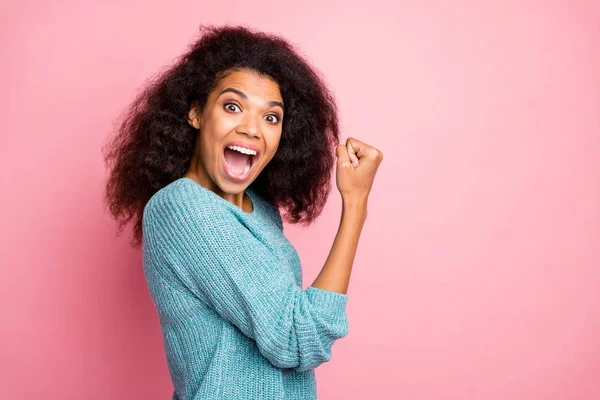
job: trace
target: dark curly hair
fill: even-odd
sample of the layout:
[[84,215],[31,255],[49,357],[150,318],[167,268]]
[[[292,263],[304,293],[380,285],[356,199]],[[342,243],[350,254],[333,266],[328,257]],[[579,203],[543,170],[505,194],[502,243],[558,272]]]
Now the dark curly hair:
[[106,185],[105,205],[118,222],[117,236],[131,219],[135,218],[133,246],[138,248],[142,241],[142,220],[144,207],[153,194],[186,173],[193,155],[198,131],[187,123],[189,109],[194,99],[203,108],[210,93],[222,78],[232,71],[244,68],[253,70],[276,81],[279,85],[285,108],[280,143],[276,154],[251,185],[258,195],[277,208],[283,207],[287,212],[282,218],[288,222],[308,225],[320,215],[330,192],[331,173],[335,160],[335,147],[339,141],[338,112],[334,96],[327,88],[319,71],[310,65],[294,46],[280,36],[259,32],[244,26],[228,26],[199,25],[200,37],[190,45],[187,52],[176,59],[174,65],[148,79],[141,90],[117,120],[116,134],[102,149],[105,162],[110,172]]

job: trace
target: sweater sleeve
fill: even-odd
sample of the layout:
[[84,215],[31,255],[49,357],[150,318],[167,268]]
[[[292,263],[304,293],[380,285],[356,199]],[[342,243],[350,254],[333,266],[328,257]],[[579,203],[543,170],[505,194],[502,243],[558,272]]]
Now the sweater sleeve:
[[176,277],[182,281],[193,294],[213,309],[225,320],[239,328],[241,332],[255,341],[261,354],[275,366],[281,368],[292,368],[300,372],[310,370],[331,359],[331,348],[334,342],[348,334],[348,323],[346,313],[347,295],[310,286],[303,290],[281,262],[262,241],[230,211],[199,195],[195,196],[170,195],[151,199],[144,211],[144,225],[152,251]]

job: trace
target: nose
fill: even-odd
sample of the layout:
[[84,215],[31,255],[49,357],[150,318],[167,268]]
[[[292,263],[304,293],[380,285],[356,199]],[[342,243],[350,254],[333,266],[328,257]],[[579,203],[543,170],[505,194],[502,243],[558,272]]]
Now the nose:
[[253,113],[249,112],[242,121],[242,122],[237,129],[237,133],[244,134],[250,137],[260,137],[260,122],[256,119],[261,119]]

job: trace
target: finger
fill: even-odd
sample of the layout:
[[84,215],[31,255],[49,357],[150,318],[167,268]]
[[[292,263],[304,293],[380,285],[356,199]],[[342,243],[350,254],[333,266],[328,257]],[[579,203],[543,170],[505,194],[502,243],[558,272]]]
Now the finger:
[[336,155],[338,159],[341,163],[341,165],[347,164],[351,164],[351,161],[349,157],[348,152],[345,145],[339,143],[336,147]]
[[378,157],[380,153],[377,149],[361,141],[351,137],[348,139],[358,159],[364,159],[362,158],[370,159],[374,159]]
[[346,145],[349,157],[355,169],[358,166],[359,160],[356,154],[356,152],[351,143],[350,140],[347,140]]
[[348,154],[354,168],[356,168],[358,165],[358,158],[355,151],[350,143],[351,142],[347,142],[346,149],[347,147]]

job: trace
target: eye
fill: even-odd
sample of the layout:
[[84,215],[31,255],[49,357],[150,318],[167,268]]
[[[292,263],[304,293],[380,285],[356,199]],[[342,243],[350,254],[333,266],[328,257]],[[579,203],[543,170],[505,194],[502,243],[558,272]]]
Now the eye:
[[272,123],[274,124],[278,124],[280,120],[280,116],[277,114],[270,114],[266,116],[269,117],[274,117],[276,118],[276,122]]
[[[272,117],[276,118],[276,121],[274,122],[270,122],[273,124],[277,124],[279,123],[281,118],[280,117],[277,113],[271,113],[273,114],[268,114],[267,117]],[[232,111],[232,109],[227,107],[233,106],[234,107],[240,108],[239,107],[236,103],[230,102],[226,102],[224,105],[224,107],[230,111]]]
[[239,107],[236,103],[230,102],[228,102],[224,104],[225,109],[226,108],[230,106],[234,106],[239,108]]

